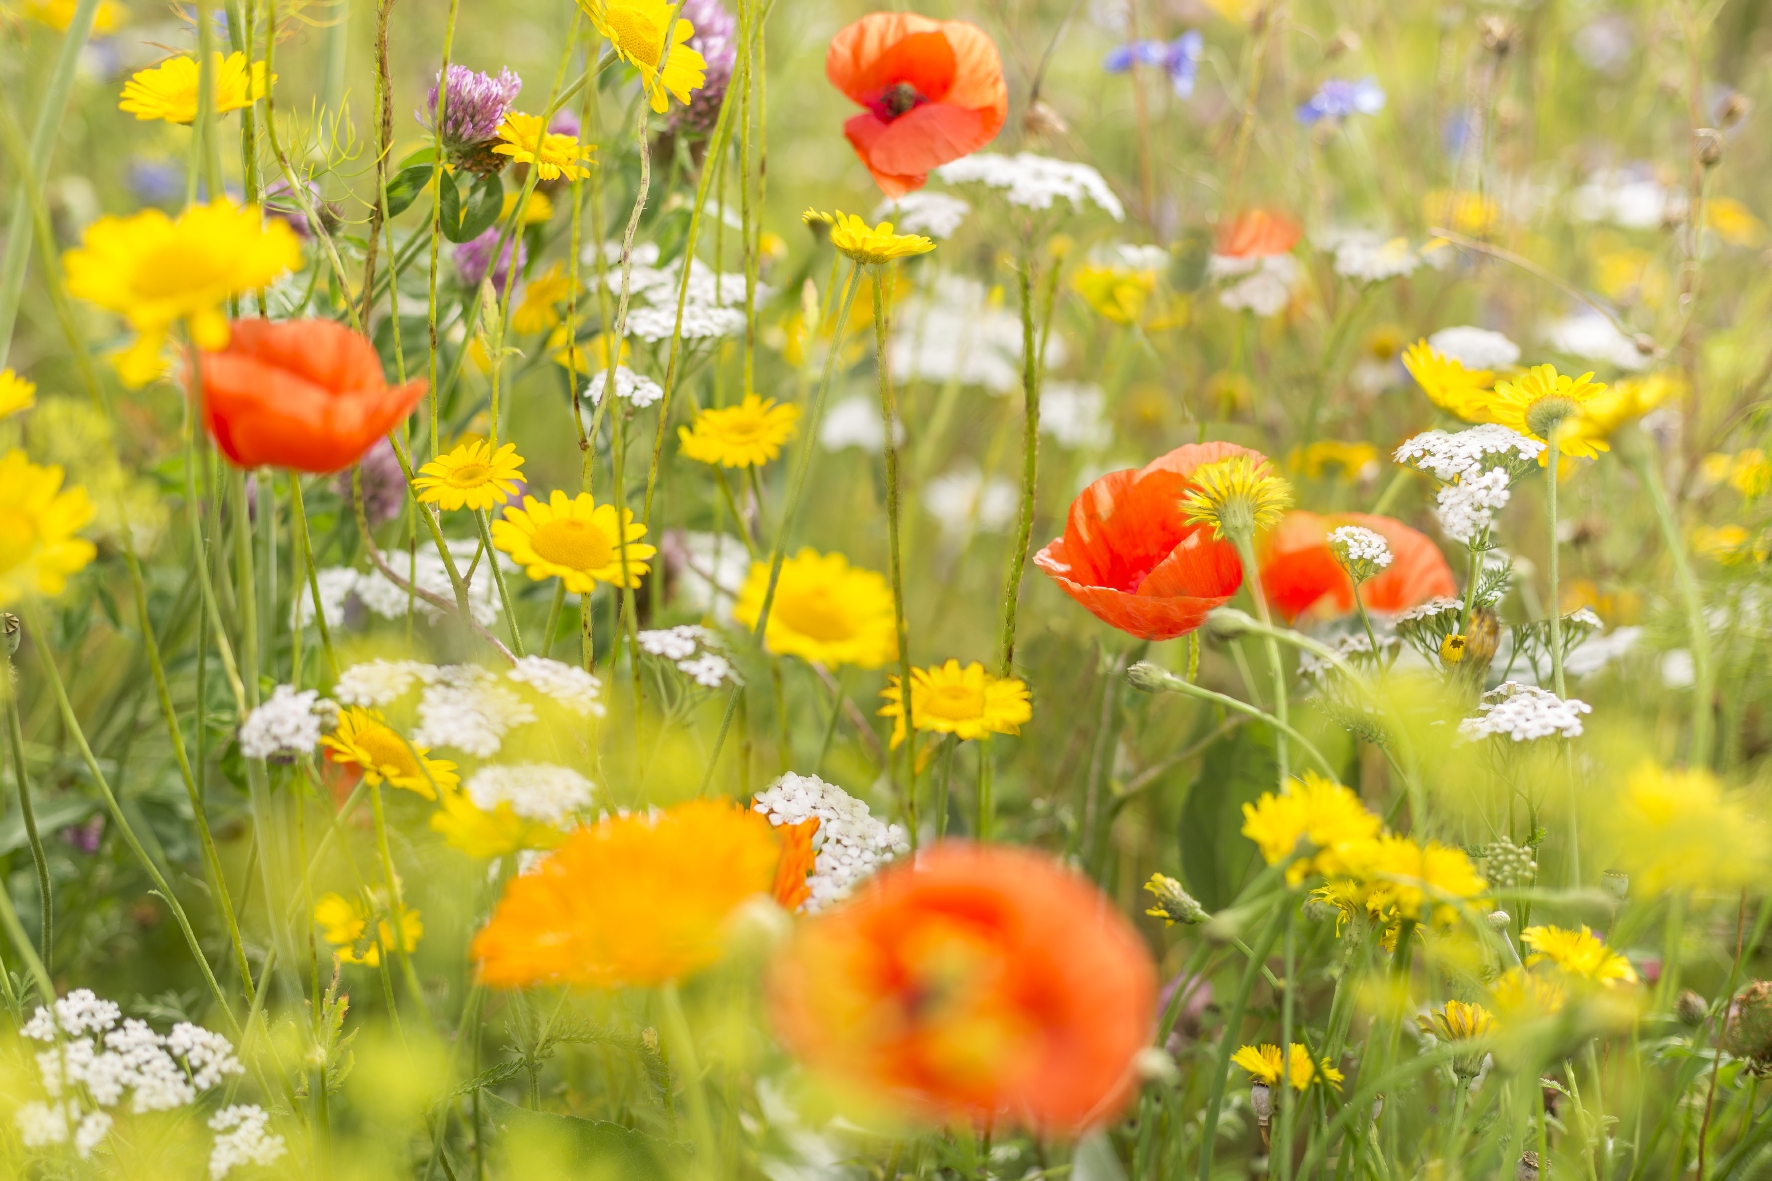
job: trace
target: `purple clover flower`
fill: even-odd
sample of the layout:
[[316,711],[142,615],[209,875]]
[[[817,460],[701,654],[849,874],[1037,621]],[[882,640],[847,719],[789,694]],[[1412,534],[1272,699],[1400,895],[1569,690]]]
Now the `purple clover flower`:
[[692,93],[690,104],[674,118],[677,127],[695,131],[710,131],[716,121],[736,63],[737,20],[719,0],[684,0],[679,17],[689,20],[695,32],[686,44],[700,53],[707,63],[704,88]]
[[549,121],[546,129],[548,133],[565,135],[575,138],[579,137],[581,130],[581,125],[577,116],[568,110],[562,109],[555,112]]
[[[521,79],[507,67],[496,77],[452,63],[448,70],[448,89],[441,121],[443,148],[449,161],[484,171],[484,145],[497,139],[498,131],[522,85]],[[441,79],[440,71],[437,82],[429,90],[425,108],[414,113],[420,124],[434,131]],[[502,158],[494,157],[501,164]]]
[[521,235],[516,235],[506,244],[495,266],[491,260],[500,232],[500,226],[494,225],[475,238],[454,248],[454,261],[461,280],[469,288],[478,288],[490,271],[494,288],[502,297],[510,272],[514,249],[516,270],[521,271],[526,262],[526,252]]
[[[406,491],[406,482],[397,457],[390,443],[384,437],[371,447],[360,459],[365,516],[372,527],[384,524],[397,516],[403,504]],[[346,468],[335,477],[335,488],[348,501],[352,494],[352,469]]]
[[1308,125],[1326,118],[1343,119],[1356,114],[1372,115],[1383,109],[1386,102],[1386,93],[1373,77],[1369,76],[1356,81],[1333,79],[1324,82],[1316,94],[1309,100],[1297,108],[1296,116],[1299,122]]
[[1185,99],[1193,95],[1204,39],[1198,30],[1189,30],[1169,43],[1156,40],[1139,40],[1116,47],[1104,57],[1103,68],[1109,73],[1123,73],[1138,65],[1162,69],[1169,76],[1176,97]]

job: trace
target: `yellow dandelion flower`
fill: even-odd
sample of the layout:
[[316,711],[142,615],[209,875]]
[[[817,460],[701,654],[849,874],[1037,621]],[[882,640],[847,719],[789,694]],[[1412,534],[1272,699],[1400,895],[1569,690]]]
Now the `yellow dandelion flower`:
[[1557,428],[1558,445],[1562,454],[1581,454],[1586,448],[1607,449],[1604,445],[1619,429],[1666,402],[1677,398],[1684,388],[1683,379],[1675,374],[1654,374],[1647,377],[1620,380],[1582,405]]
[[1141,321],[1146,304],[1155,287],[1156,278],[1153,272],[1100,266],[1087,266],[1078,271],[1071,285],[1090,307],[1109,321],[1122,324],[1133,324]]
[[1465,368],[1459,361],[1439,353],[1423,338],[1404,350],[1402,357],[1404,366],[1430,401],[1443,410],[1458,417],[1468,417],[1467,409],[1474,399],[1485,395],[1494,382],[1495,374],[1488,370],[1473,370]]
[[139,335],[117,364],[125,383],[136,387],[156,378],[165,369],[161,353],[169,329],[181,320],[187,324],[193,343],[205,350],[221,350],[230,338],[224,303],[230,297],[261,288],[301,263],[300,241],[283,220],[265,220],[257,207],[237,207],[224,198],[206,205],[189,206],[176,220],[153,208],[125,217],[104,216],[87,228],[82,245],[63,254],[68,293],[124,316]]
[[453,789],[442,792],[441,807],[430,819],[430,828],[444,836],[448,844],[473,858],[486,859],[503,856],[521,850],[549,849],[556,846],[565,839],[565,834],[549,825],[517,815],[508,802],[502,800],[493,812],[482,811],[462,791]]
[[446,512],[466,508],[477,511],[490,509],[504,502],[519,490],[524,459],[518,455],[514,444],[506,443],[494,453],[486,441],[476,440],[464,443],[421,468],[413,483],[421,502],[437,505]]
[[770,891],[782,853],[780,841],[762,815],[722,800],[695,800],[652,815],[636,813],[577,830],[531,873],[511,879],[489,923],[477,934],[471,949],[482,983],[507,989],[551,982],[605,988],[655,985],[681,978],[714,962],[720,956],[726,928],[742,903]]
[[493,147],[494,153],[511,157],[515,162],[533,164],[540,178],[546,180],[566,179],[577,180],[590,175],[585,163],[593,157],[595,145],[581,145],[575,136],[549,132],[545,121],[542,117],[512,111],[497,131],[503,142]]
[[1393,909],[1404,918],[1417,919],[1430,909],[1438,909],[1444,919],[1457,914],[1447,903],[1447,899],[1472,900],[1481,897],[1489,887],[1463,850],[1430,841],[1424,846],[1409,838],[1385,834],[1375,842],[1361,848],[1355,866],[1356,874],[1371,881],[1372,902],[1387,910]]
[[[1313,1083],[1339,1084],[1345,1076],[1325,1059],[1316,1062],[1302,1043],[1292,1043],[1286,1056],[1285,1070],[1288,1081],[1294,1090],[1302,1092]],[[1230,1061],[1248,1072],[1254,1080],[1268,1086],[1276,1085],[1280,1081],[1282,1053],[1277,1045],[1263,1044],[1256,1046],[1242,1045]]]
[[1516,967],[1501,975],[1490,987],[1490,995],[1500,1012],[1511,1019],[1525,1019],[1552,1015],[1561,1011],[1566,1002],[1566,993],[1561,985],[1546,976],[1530,972],[1522,967]]
[[894,234],[892,222],[882,222],[871,229],[860,216],[845,214],[839,209],[832,220],[831,241],[839,251],[859,264],[874,265],[933,251],[937,245],[925,236]]
[[704,87],[707,64],[702,55],[687,44],[694,33],[692,22],[679,18],[670,28],[668,54],[665,28],[676,6],[666,0],[578,0],[598,32],[609,40],[618,57],[638,70],[654,112],[663,114],[668,108],[667,94],[686,104],[690,102],[690,92]]
[[53,596],[61,594],[67,579],[85,567],[96,555],[95,545],[74,535],[93,519],[95,509],[83,487],[77,486],[62,491],[63,469],[58,465],[40,466],[30,463],[22,450],[13,449],[0,458],[0,606],[6,606],[32,595]]
[[1381,819],[1367,810],[1355,792],[1308,770],[1302,777],[1289,780],[1280,794],[1265,793],[1254,803],[1241,805],[1245,822],[1240,833],[1255,842],[1267,864],[1274,865],[1290,858],[1302,839],[1308,843],[1304,856],[1293,862],[1286,872],[1289,882],[1296,884],[1314,873],[1329,877],[1345,875],[1349,870],[1348,857],[1357,846],[1368,844],[1380,834]]
[[1272,1044],[1263,1044],[1259,1046],[1243,1045],[1232,1055],[1231,1062],[1248,1072],[1255,1081],[1271,1086],[1279,1082],[1282,1071],[1282,1056],[1279,1046]]
[[1696,553],[1725,565],[1734,565],[1751,558],[1756,561],[1763,561],[1766,555],[1765,540],[1756,541],[1747,529],[1739,525],[1728,524],[1720,526],[1695,526],[1692,531],[1692,545]]
[[691,427],[679,426],[678,431],[683,455],[700,462],[732,468],[758,467],[777,458],[783,445],[794,436],[800,412],[799,407],[761,398],[753,393],[745,396],[739,405],[720,408],[710,407],[700,411]]
[[[527,226],[547,223],[552,217],[554,210],[552,200],[546,192],[538,189],[532,190],[524,209],[523,225]],[[501,221],[510,217],[521,195],[517,192],[506,192],[499,217]]]
[[387,725],[379,711],[358,707],[351,707],[341,712],[335,733],[321,738],[328,759],[340,765],[358,767],[366,783],[375,786],[383,783],[413,792],[427,799],[436,799],[438,790],[447,791],[459,785],[455,762],[428,758],[428,749],[409,742]]
[[[138,121],[162,120],[173,123],[189,124],[197,117],[200,69],[197,59],[178,55],[155,67],[137,72],[124,84],[119,110],[134,114]],[[214,56],[214,90],[217,115],[248,107],[265,96],[267,84],[265,65],[262,61],[252,63],[249,70],[244,52],[235,52],[223,59],[218,51]]]
[[1522,941],[1534,952],[1524,960],[1527,967],[1549,962],[1569,976],[1610,987],[1616,982],[1635,983],[1638,978],[1636,971],[1624,957],[1609,947],[1584,924],[1578,931],[1547,925],[1528,927],[1522,933]]
[[[949,659],[944,665],[912,669],[912,713],[916,730],[952,734],[961,740],[984,738],[993,733],[1015,735],[1031,717],[1028,689],[1020,679],[990,676],[978,661],[962,668],[957,659]],[[878,716],[896,718],[891,744],[894,748],[905,739],[901,689],[898,676],[892,676],[881,695],[888,703],[878,710]]]
[[[344,962],[373,967],[380,965],[380,948],[394,948],[398,939],[387,907],[377,906],[381,916],[373,933],[366,935],[372,915],[369,906],[362,901],[348,899],[336,893],[327,893],[316,903],[313,917],[327,943],[333,945],[337,957]],[[402,906],[400,914],[399,937],[407,954],[415,950],[423,931],[422,917],[417,910]]]
[[1606,814],[1618,868],[1628,871],[1632,886],[1652,896],[1665,889],[1736,889],[1764,879],[1770,848],[1765,824],[1745,799],[1725,795],[1719,781],[1704,768],[1668,769],[1646,761],[1631,774],[1620,799]]
[[1213,526],[1213,537],[1249,540],[1257,531],[1272,528],[1294,501],[1290,484],[1274,472],[1265,458],[1258,465],[1244,455],[1233,456],[1200,466],[1192,473],[1192,482],[1180,503],[1186,522]]
[[[631,510],[622,508],[619,525],[613,504],[598,505],[588,492],[572,498],[556,488],[546,504],[526,495],[521,508],[509,507],[491,527],[493,544],[526,569],[529,577],[536,581],[558,576],[571,593],[589,594],[600,581],[630,588],[638,586],[656,552],[656,547],[638,541],[647,531],[645,525],[634,522]],[[623,569],[622,541],[626,541],[626,578]]]
[[[1418,1018],[1419,1028],[1446,1042],[1456,1044],[1484,1038],[1491,1032],[1495,1023],[1494,1015],[1481,1005],[1449,1000],[1439,1010],[1431,1010],[1426,1017]],[[1454,1073],[1466,1079],[1472,1078],[1480,1072],[1484,1053],[1479,1049],[1456,1054],[1451,1063]]]
[[19,376],[11,369],[0,370],[0,421],[32,408],[35,404],[36,384]]
[[[30,0],[25,6],[26,15],[60,32],[64,32],[71,26],[77,6],[77,0]],[[126,10],[113,0],[101,0],[93,20],[92,31],[96,34],[112,33],[121,24],[126,15]]]
[[[556,262],[549,270],[531,280],[525,285],[521,299],[511,313],[510,324],[512,331],[521,335],[537,334],[562,324],[562,317],[556,306],[566,301],[571,293],[571,280],[565,272],[563,263]],[[564,348],[563,338],[559,347]]]
[[[792,655],[833,668],[844,665],[876,669],[897,657],[896,627],[892,595],[885,578],[875,571],[852,567],[842,553],[820,554],[808,547],[783,563],[764,638],[767,650],[776,655]],[[769,562],[755,562],[733,606],[734,619],[750,628],[756,627],[769,579]]]
[[[1512,379],[1498,382],[1490,393],[1472,397],[1460,414],[1469,421],[1498,423],[1540,442],[1547,442],[1554,435],[1562,442],[1559,428],[1607,391],[1606,384],[1593,382],[1591,372],[1575,377],[1560,374],[1552,364],[1537,365]],[[1570,439],[1570,449],[1563,453],[1572,458],[1596,458],[1599,452],[1611,449],[1604,438],[1594,439],[1576,435]],[[1540,467],[1548,463],[1548,450],[1539,456]]]

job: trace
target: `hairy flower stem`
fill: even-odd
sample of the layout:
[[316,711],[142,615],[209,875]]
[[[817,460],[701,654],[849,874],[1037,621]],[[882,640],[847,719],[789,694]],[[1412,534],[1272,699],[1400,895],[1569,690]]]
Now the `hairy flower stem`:
[[[1241,1039],[1243,1018],[1263,964],[1286,924],[1286,916],[1276,910],[1269,919],[1245,969],[1227,1016],[1213,1068],[1211,1088],[1201,1124],[1203,1130],[1197,1176],[1199,1181],[1211,1181],[1217,1125],[1225,1094],[1232,1057]],[[1291,898],[1287,896],[1282,905],[1292,906]]]
[[[334,679],[339,675],[340,667],[333,649],[329,625],[326,620],[320,596],[314,552],[301,489],[299,472],[290,471],[290,480],[292,519],[292,529],[299,539],[306,579],[323,648]],[[295,627],[292,633],[299,640],[303,628]],[[299,666],[296,670],[299,677]]]
[[[1010,553],[1003,595],[1003,618],[999,675],[1006,678],[1012,674],[1019,591],[1031,538],[1037,483],[1040,401],[1040,351],[1037,346],[1032,301],[1032,256],[1026,252],[1017,273],[1022,331],[1024,413],[1022,483],[1017,531]],[[887,423],[889,447],[892,425]]]
[[[520,658],[525,654],[513,605],[502,569],[495,557],[495,547],[489,531],[489,512],[477,509],[473,514],[482,543],[488,556],[488,566],[493,578],[507,622],[513,652]],[[550,629],[553,623],[550,616]]]
[[5,720],[22,820],[37,876],[40,899],[40,927],[41,957],[44,964],[52,963],[53,931],[52,889],[45,853],[36,824],[28,783],[24,753],[24,738],[14,690],[9,659],[7,684],[0,685],[0,697],[4,700]]
[[[1293,985],[1296,980],[1295,929],[1298,907],[1293,897],[1287,896],[1282,903],[1285,909],[1283,941],[1284,983],[1281,1000],[1282,1020],[1281,1042],[1282,1084],[1278,1089],[1277,1151],[1270,1151],[1270,1160],[1274,1160],[1278,1167],[1276,1174],[1277,1181],[1289,1181],[1291,1176],[1293,1132],[1298,1096],[1286,1077],[1295,1029],[1295,989]],[[1313,1054],[1312,1067],[1316,1068],[1317,1063]]]
[[1290,730],[1288,724],[1288,686],[1278,644],[1272,632],[1273,624],[1250,534],[1246,531],[1234,531],[1231,536],[1243,568],[1245,584],[1249,590],[1261,622],[1270,631],[1262,636],[1271,673],[1275,698],[1274,717],[1279,727],[1276,733],[1275,751],[1279,783],[1283,786],[1290,777],[1289,760],[1286,737]]
[[1333,780],[1338,779],[1337,773],[1329,762],[1306,737],[1281,719],[1247,702],[1199,686],[1154,665],[1141,662],[1127,671],[1129,675],[1137,674],[1139,679],[1134,681],[1135,686],[1148,691],[1170,691],[1208,701],[1251,717],[1274,727],[1276,734],[1287,736]]
[[439,416],[438,281],[440,252],[442,239],[440,186],[445,163],[443,146],[444,112],[447,108],[449,72],[460,0],[450,0],[444,33],[436,106],[433,113],[434,132],[431,189],[434,196],[430,221],[427,313],[429,388],[427,394],[429,415],[430,455],[434,459],[439,452]]
[[1550,621],[1550,651],[1555,692],[1560,697],[1567,697],[1563,667],[1563,649],[1561,619],[1562,610],[1559,587],[1558,488],[1559,448],[1557,434],[1554,430],[1549,433],[1547,452],[1547,497],[1549,533],[1547,562]]
[[[897,419],[892,382],[888,362],[888,312],[884,289],[889,280],[889,266],[875,266],[871,277],[876,344],[876,363],[884,437],[889,559],[889,575],[892,589],[903,721],[907,741],[903,744],[907,769],[905,799],[916,799],[916,732],[913,711],[913,686],[904,600],[900,520],[900,482],[899,457],[893,426]],[[986,802],[981,780],[979,827],[981,837],[989,822],[983,808]]]

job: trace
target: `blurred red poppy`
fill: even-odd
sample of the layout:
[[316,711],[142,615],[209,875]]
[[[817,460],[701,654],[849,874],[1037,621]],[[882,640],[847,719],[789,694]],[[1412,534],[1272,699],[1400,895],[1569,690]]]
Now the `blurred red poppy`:
[[1041,1129],[1075,1130],[1106,1120],[1132,1095],[1132,1059],[1148,1043],[1154,1018],[1155,976],[1149,953],[1129,923],[1091,884],[1049,857],[1020,849],[946,842],[880,874],[854,898],[804,924],[771,975],[771,1007],[777,1029],[795,1052],[830,1078],[937,1119],[1013,1119]]
[[1229,542],[1212,540],[1210,528],[1184,523],[1180,502],[1195,468],[1236,455],[1248,455],[1253,463],[1267,462],[1261,454],[1229,443],[1215,442],[1182,446],[1142,468],[1110,473],[1088,486],[1071,505],[1064,535],[1037,552],[1034,562],[1078,602],[1103,621],[1136,637],[1153,640],[1171,639],[1196,629],[1210,610],[1224,604],[1241,587],[1242,571],[1235,549]]
[[887,197],[897,198],[922,187],[930,170],[978,150],[994,138],[1005,121],[1008,103],[1000,58],[992,40],[973,24],[960,21],[938,21],[913,13],[873,13],[839,31],[829,44],[825,71],[832,84],[867,111],[846,121],[844,133]]
[[1392,564],[1361,586],[1361,597],[1369,610],[1390,613],[1402,611],[1437,597],[1457,596],[1456,580],[1438,547],[1429,537],[1391,517],[1354,513],[1323,515],[1293,510],[1264,538],[1259,546],[1262,582],[1271,606],[1289,623],[1308,611],[1326,615],[1346,614],[1354,609],[1354,584],[1336,561],[1327,541],[1329,533],[1340,526],[1357,525],[1381,534],[1390,545]]
[[1258,208],[1243,212],[1219,230],[1213,253],[1221,256],[1241,258],[1253,258],[1288,253],[1302,237],[1302,228],[1288,217],[1275,211]]
[[246,318],[232,323],[229,344],[220,351],[198,353],[206,426],[218,447],[237,467],[275,466],[315,473],[333,472],[350,466],[412,411],[427,389],[422,378],[394,388],[386,382],[379,357],[367,338],[336,322],[324,320],[269,322]]

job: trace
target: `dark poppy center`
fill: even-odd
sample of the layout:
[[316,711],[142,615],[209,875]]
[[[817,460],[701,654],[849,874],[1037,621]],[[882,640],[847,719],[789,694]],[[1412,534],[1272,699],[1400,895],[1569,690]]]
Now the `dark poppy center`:
[[918,106],[930,101],[915,85],[907,81],[900,81],[884,89],[876,100],[868,105],[883,119],[889,122],[894,120]]

